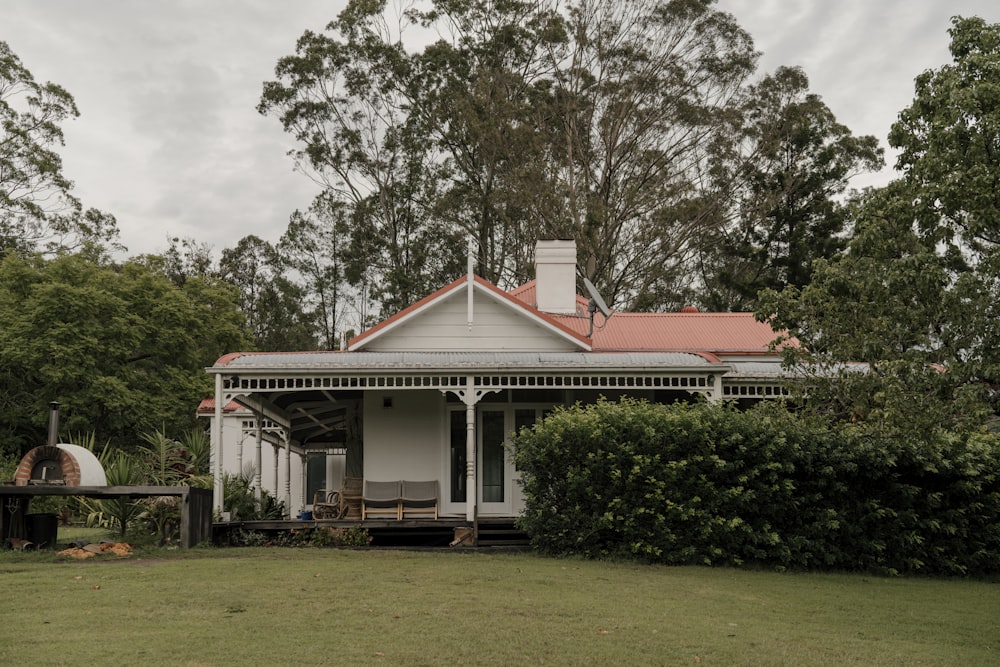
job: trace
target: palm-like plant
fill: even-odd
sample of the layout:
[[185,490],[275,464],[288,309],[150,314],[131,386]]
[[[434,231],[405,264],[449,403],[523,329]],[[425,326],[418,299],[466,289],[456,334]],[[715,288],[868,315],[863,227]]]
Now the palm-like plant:
[[159,486],[171,486],[180,485],[190,477],[193,471],[191,468],[181,445],[177,440],[169,438],[163,431],[159,430],[140,434],[140,438],[147,444],[139,446],[138,451],[145,479],[149,484]]
[[[100,499],[80,498],[81,509],[86,513],[87,525],[119,530],[120,534],[124,535],[130,522],[143,512],[143,501],[124,498]],[[109,486],[131,486],[143,484],[142,466],[133,455],[121,450],[110,452],[106,446],[100,457]]]
[[148,483],[163,486],[175,486],[180,485],[207,488],[211,488],[212,478],[207,472],[210,449],[207,438],[203,432],[193,431],[186,433],[181,440],[169,438],[162,430],[140,434],[140,438],[147,444],[138,447]]
[[180,442],[187,455],[189,462],[193,466],[195,476],[211,475],[210,466],[211,448],[210,439],[206,431],[197,429],[192,429],[181,435]]
[[284,514],[284,503],[275,500],[266,490],[262,490],[262,496],[259,504],[255,496],[253,485],[255,468],[249,463],[239,475],[223,474],[224,498],[224,510],[230,513],[230,519],[234,521],[241,520],[255,520],[280,519]]
[[[74,435],[73,441],[94,452],[104,469],[109,486],[189,486],[201,488],[211,488],[213,480],[209,473],[210,447],[208,436],[203,431],[191,431],[176,439],[168,437],[163,430],[140,434],[141,444],[134,453],[111,447],[106,443],[98,450],[94,433]],[[175,498],[154,498],[142,500],[77,498],[77,512],[86,518],[87,525],[117,530],[124,534],[130,523],[140,519],[148,524],[165,539],[172,526],[179,526],[180,515]],[[260,513],[253,502],[249,512],[244,506],[239,509],[241,515],[254,516]],[[235,499],[241,497],[238,483],[232,487]],[[252,478],[252,474],[242,484],[244,488]]]

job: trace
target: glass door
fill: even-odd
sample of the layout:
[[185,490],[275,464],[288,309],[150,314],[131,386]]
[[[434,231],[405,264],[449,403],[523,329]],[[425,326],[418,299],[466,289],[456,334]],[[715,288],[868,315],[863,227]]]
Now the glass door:
[[466,494],[467,472],[467,449],[466,440],[467,436],[466,419],[466,413],[463,409],[449,411],[449,485],[447,493],[448,502],[452,504],[460,504],[464,506],[467,500]]
[[[543,408],[479,405],[476,415],[476,466],[478,515],[510,515],[523,510],[523,501],[512,456],[508,446],[511,434],[521,427],[532,425],[543,413]],[[449,485],[445,492],[451,512],[463,511],[466,499],[466,415],[464,409],[450,410],[448,415],[449,445],[448,470]]]
[[478,414],[478,446],[479,514],[510,514],[511,502],[510,490],[512,481],[506,445],[507,435],[510,429],[507,424],[507,416],[509,411],[502,408],[483,407]]

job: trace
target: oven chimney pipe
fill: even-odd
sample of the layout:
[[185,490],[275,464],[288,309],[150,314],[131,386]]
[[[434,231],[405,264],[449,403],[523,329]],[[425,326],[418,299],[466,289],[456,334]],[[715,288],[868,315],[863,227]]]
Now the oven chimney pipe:
[[48,438],[48,446],[54,446],[58,443],[59,412],[58,408],[60,404],[55,401],[49,403],[50,408]]

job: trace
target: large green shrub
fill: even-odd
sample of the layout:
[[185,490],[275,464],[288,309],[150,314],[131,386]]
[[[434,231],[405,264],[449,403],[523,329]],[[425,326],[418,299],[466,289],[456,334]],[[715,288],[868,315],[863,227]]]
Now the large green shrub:
[[884,441],[851,425],[834,427],[769,404],[746,412],[709,404],[666,406],[630,400],[615,403],[603,400],[593,405],[562,408],[515,438],[515,450],[527,502],[521,522],[537,549],[551,553],[576,553],[592,557],[625,557],[667,563],[739,564],[749,562],[796,568],[876,568],[888,571],[978,572],[995,570],[999,549],[996,522],[1000,518],[996,466],[1000,459],[996,438],[980,434],[968,440],[942,437],[932,443],[903,443]]
[[961,434],[930,432],[921,440],[908,442],[872,436],[857,427],[847,426],[841,430],[847,448],[857,459],[854,473],[847,481],[851,494],[842,512],[851,526],[851,557],[861,567],[882,569],[892,572],[927,572],[954,574],[1000,572],[1000,445],[995,435],[983,433]]

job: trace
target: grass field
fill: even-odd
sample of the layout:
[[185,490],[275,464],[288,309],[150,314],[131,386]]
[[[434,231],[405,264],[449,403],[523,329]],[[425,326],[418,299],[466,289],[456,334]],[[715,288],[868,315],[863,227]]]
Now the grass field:
[[185,552],[140,552],[131,558],[55,563],[52,555],[0,553],[4,610],[0,624],[0,665],[120,664],[173,665],[1000,665],[1000,584],[982,581],[887,578],[840,574],[782,574],[726,569],[661,567],[544,558],[528,554],[439,551],[300,549],[196,549]]

